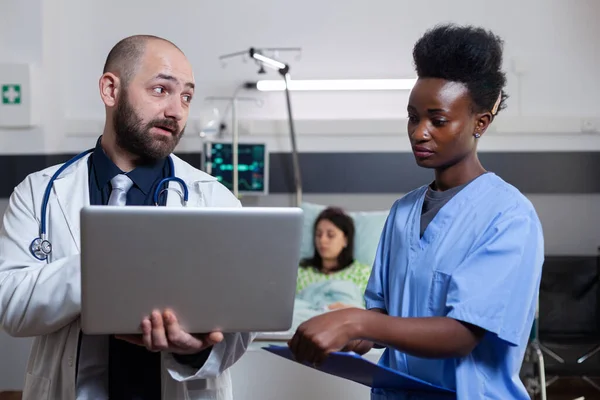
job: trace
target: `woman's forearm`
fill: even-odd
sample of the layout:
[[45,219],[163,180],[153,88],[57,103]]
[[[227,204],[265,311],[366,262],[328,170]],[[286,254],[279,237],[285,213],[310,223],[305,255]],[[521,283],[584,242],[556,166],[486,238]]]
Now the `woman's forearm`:
[[390,347],[414,356],[426,358],[447,358],[462,357],[468,355],[478,343],[485,331],[480,328],[446,317],[409,318],[393,317],[377,312],[366,311],[361,313],[357,327],[356,337]]

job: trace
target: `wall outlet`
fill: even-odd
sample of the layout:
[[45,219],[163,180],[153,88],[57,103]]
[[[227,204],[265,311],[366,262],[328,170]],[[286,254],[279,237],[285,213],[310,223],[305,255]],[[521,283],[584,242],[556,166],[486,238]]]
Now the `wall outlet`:
[[597,133],[599,132],[598,121],[590,119],[582,119],[581,131],[585,133]]

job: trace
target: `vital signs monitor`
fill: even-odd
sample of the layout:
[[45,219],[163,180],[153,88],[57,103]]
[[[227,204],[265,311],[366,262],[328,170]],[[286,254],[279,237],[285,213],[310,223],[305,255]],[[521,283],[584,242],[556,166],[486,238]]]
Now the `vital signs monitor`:
[[[265,143],[244,143],[242,142],[238,144],[238,193],[246,195],[264,195],[268,194],[269,167],[269,155]],[[202,169],[209,174],[217,178],[217,180],[233,192],[233,146],[231,142],[217,142],[213,141],[204,143],[202,162]]]

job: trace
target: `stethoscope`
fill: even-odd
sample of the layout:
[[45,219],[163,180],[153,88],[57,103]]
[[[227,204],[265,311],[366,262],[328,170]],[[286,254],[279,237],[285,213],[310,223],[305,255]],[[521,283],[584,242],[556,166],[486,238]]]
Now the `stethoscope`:
[[[40,228],[39,237],[34,239],[30,245],[30,252],[35,258],[41,261],[47,260],[52,251],[52,245],[47,236],[46,227],[47,207],[54,182],[62,172],[77,161],[93,151],[95,149],[89,149],[74,157],[63,164],[53,175],[47,185],[42,202]],[[180,178],[174,176],[174,166],[172,158],[168,156],[171,176],[163,179],[159,182],[153,195],[154,204],[158,207],[158,200],[160,195],[165,191],[169,190],[168,186],[161,190],[164,185],[171,181],[178,182],[184,192],[179,194],[182,198],[184,206],[187,206],[188,196],[188,188],[184,181]]]

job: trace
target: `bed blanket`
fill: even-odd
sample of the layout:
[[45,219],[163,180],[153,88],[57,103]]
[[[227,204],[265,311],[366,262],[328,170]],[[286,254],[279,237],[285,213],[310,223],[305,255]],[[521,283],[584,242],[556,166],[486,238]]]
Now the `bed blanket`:
[[324,313],[330,311],[327,307],[331,304],[339,302],[351,307],[364,308],[364,297],[357,285],[349,281],[332,279],[319,282],[313,283],[296,295],[294,309],[293,323],[292,330],[295,330],[303,322],[313,317]]

